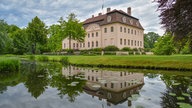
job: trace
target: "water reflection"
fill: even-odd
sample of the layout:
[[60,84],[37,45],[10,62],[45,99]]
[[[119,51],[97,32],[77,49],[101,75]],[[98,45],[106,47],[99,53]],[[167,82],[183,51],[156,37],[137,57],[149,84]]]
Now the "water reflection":
[[160,108],[179,108],[181,103],[188,104],[188,105],[192,104],[192,76],[174,75],[175,73],[168,74],[164,74],[138,73],[126,70],[122,71],[114,71],[98,69],[86,68],[82,68],[70,66],[63,66],[59,63],[50,63],[28,62],[23,62],[19,72],[0,73],[0,108],[27,108],[25,107],[32,108],[36,107],[47,108],[60,108],[61,105],[65,106],[68,108],[72,108],[76,107],[80,108],[89,107],[111,107],[116,108],[139,107],[143,107],[147,108],[151,107]]
[[[115,104],[124,103],[122,102],[128,101],[127,98],[136,93],[138,94],[144,83],[144,74],[142,73],[136,73],[125,71],[127,72],[119,72],[103,70],[84,69],[76,67],[70,66],[69,67],[63,68],[62,67],[62,71],[63,75],[67,77],[72,76],[77,76],[80,74],[82,74],[87,81],[85,86],[83,88],[86,93],[90,95],[94,98],[95,96],[99,98],[99,100],[106,100],[108,105]],[[130,102],[129,100],[128,105],[131,106],[131,101]]]

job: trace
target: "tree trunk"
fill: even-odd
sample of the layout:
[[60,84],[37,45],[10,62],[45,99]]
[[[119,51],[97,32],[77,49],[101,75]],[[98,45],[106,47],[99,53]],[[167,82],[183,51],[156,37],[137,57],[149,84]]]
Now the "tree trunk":
[[32,46],[32,54],[36,54],[36,43],[33,43]]

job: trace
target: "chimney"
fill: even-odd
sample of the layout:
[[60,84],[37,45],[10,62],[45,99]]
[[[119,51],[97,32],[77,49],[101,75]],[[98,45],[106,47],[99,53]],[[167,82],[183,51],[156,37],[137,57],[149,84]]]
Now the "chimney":
[[107,8],[107,13],[111,11],[111,8]]
[[131,7],[128,7],[127,10],[127,14],[131,16]]
[[98,16],[102,15],[102,13],[98,13]]
[[94,15],[92,15],[92,18],[94,18]]

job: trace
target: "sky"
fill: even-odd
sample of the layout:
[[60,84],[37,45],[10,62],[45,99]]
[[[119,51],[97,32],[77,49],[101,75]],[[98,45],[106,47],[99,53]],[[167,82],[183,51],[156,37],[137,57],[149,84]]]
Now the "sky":
[[[12,24],[16,25],[21,28],[27,27],[28,23],[36,16],[37,16],[48,26],[53,25],[51,24],[56,24],[60,17],[66,18],[70,13],[75,13],[80,21],[83,21],[89,18],[93,15],[97,16],[99,12],[106,13],[106,8],[110,7],[112,11],[113,9],[122,10],[126,12],[128,7],[131,7],[132,11],[132,16],[133,16],[139,19],[141,24],[144,28],[145,29],[145,33],[151,32],[155,32],[159,34],[159,35],[163,35],[164,31],[165,30],[161,28],[159,14],[160,14],[157,10],[157,4],[153,2],[151,1],[153,0],[0,0],[0,19],[1,19],[5,20],[8,24]],[[102,10],[102,6],[103,4],[104,8]]]

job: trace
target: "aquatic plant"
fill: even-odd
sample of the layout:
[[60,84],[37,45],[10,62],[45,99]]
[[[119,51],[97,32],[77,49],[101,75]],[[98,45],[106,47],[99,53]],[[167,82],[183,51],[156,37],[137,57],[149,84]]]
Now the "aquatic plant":
[[0,72],[12,72],[19,71],[20,63],[19,59],[13,58],[8,58],[2,57],[4,58],[0,58]]

